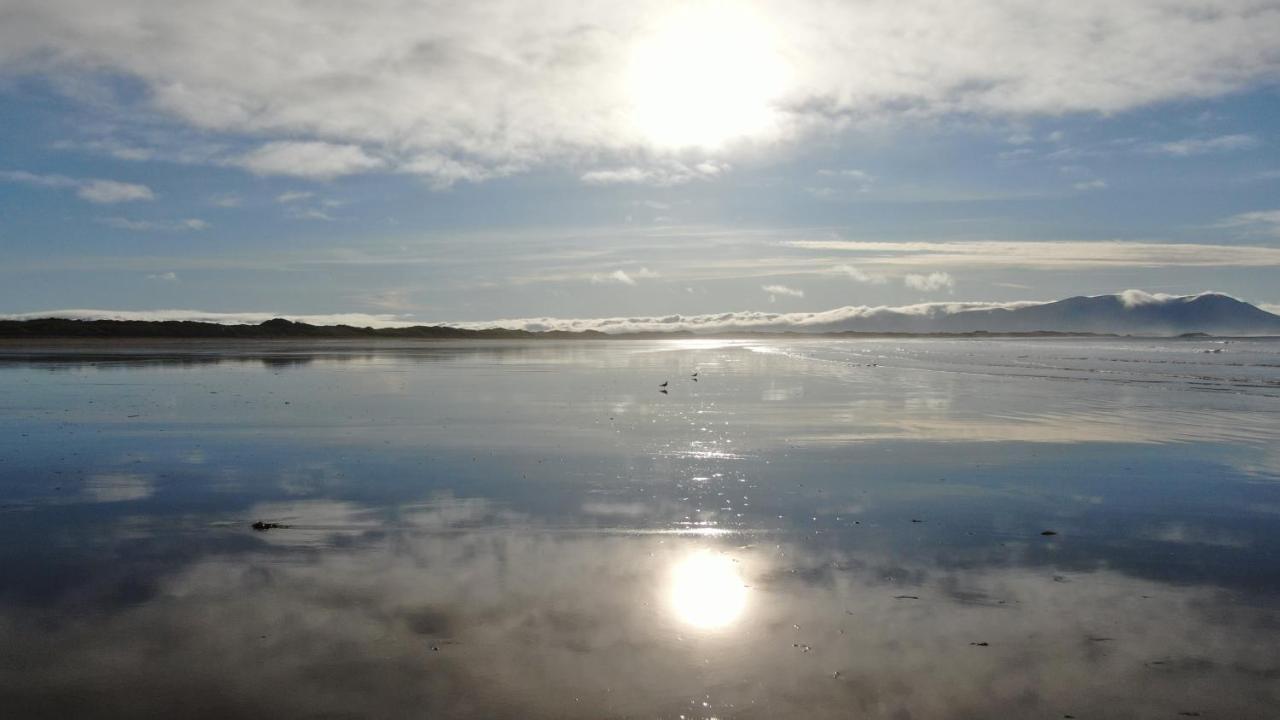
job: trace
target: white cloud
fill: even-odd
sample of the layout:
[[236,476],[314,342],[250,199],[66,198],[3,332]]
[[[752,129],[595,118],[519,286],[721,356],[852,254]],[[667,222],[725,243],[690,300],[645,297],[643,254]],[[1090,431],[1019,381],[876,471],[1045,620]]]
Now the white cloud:
[[206,221],[195,218],[189,218],[171,221],[159,220],[138,220],[121,217],[109,217],[100,219],[103,224],[116,229],[140,232],[149,232],[153,231],[172,232],[203,231],[211,226]]
[[[902,242],[828,240],[784,241],[785,246],[812,250],[844,252],[857,255],[861,264],[964,267],[1010,267],[1059,269],[1096,267],[1280,267],[1280,248],[1254,245],[1228,245],[1115,241],[1002,241]],[[1256,217],[1250,213],[1251,222],[1259,222],[1270,216],[1266,213]]]
[[864,171],[856,169],[821,169],[817,171],[820,176],[833,177],[858,181],[869,181],[874,178]]
[[1255,211],[1237,214],[1224,220],[1217,224],[1218,227],[1235,228],[1241,228],[1251,232],[1268,234],[1280,236],[1280,209],[1275,210]]
[[820,169],[817,175],[824,177],[849,183],[859,192],[865,192],[869,191],[875,181],[875,177],[864,171],[856,169]]
[[[664,22],[681,15],[665,0],[607,3],[478,0],[462,4],[352,2],[187,2],[47,0],[27,4],[0,23],[0,71],[75,76],[63,86],[108,85],[112,73],[131,77],[144,86],[148,104],[200,130],[277,141],[240,159],[255,172],[320,177],[413,165],[415,158],[447,158],[458,165],[425,162],[439,179],[481,177],[551,161],[580,161],[662,148],[638,107],[645,95],[633,81],[633,59],[655,57],[653,39],[672,37]],[[787,139],[809,130],[902,116],[930,118],[951,114],[1011,117],[1087,112],[1115,113],[1172,100],[1219,96],[1269,81],[1280,69],[1280,7],[1268,0],[1146,0],[1045,3],[1039,0],[833,3],[820,0],[759,0],[707,5],[705,27],[685,28],[685,36],[726,35],[731,45],[742,28],[767,70],[786,81],[750,107],[764,116],[760,122],[729,122],[751,140]],[[715,111],[724,93],[758,78],[746,77],[688,94],[696,109]]]
[[1105,180],[1099,179],[1094,179],[1094,180],[1078,182],[1073,185],[1073,188],[1079,191],[1087,191],[1107,189],[1108,184]]
[[330,222],[334,220],[333,216],[325,210],[321,208],[311,207],[289,207],[286,211],[285,215],[291,219],[298,220],[321,221]]
[[812,186],[803,188],[806,192],[820,199],[828,200],[838,197],[839,193],[835,188],[824,186]]
[[56,174],[38,174],[25,171],[0,171],[0,180],[39,187],[54,188],[76,188],[82,185],[83,181]]
[[148,187],[142,185],[106,180],[90,180],[80,186],[76,193],[82,198],[96,204],[109,204],[154,199],[154,195]]
[[650,169],[636,166],[626,167],[588,171],[580,176],[581,182],[591,185],[602,185],[631,183],[674,184],[671,182],[662,182],[662,178]]
[[179,278],[175,272],[170,271],[168,272],[148,274],[147,277],[148,279],[162,282],[173,283],[179,282]]
[[1227,295],[1224,293],[1212,293],[1208,292],[1191,295],[1179,295],[1164,293],[1153,293],[1138,289],[1129,289],[1116,294],[1125,306],[1131,308],[1146,305],[1159,305],[1183,301],[1210,294]]
[[786,296],[790,297],[803,298],[804,294],[803,290],[796,289],[780,284],[767,285],[762,286],[762,290],[769,294],[771,302],[775,300],[777,296]]
[[211,205],[221,208],[233,208],[240,207],[243,203],[243,199],[240,195],[233,193],[229,193],[211,196],[208,201]]
[[946,272],[934,272],[927,275],[919,274],[906,274],[903,279],[906,287],[923,292],[934,292],[945,289],[950,290],[954,288],[955,284],[954,278]]
[[52,143],[52,147],[59,150],[83,150],[105,155],[118,159],[135,162],[147,161],[156,157],[156,153],[151,149],[134,146],[114,139],[80,141],[62,140]]
[[383,167],[385,162],[366,153],[364,149],[355,145],[313,141],[278,141],[267,143],[237,159],[235,163],[256,174],[265,175],[283,175],[322,180],[332,179],[340,176],[364,172]]
[[0,180],[40,187],[56,189],[75,189],[78,196],[85,200],[98,204],[107,204],[154,199],[154,193],[145,185],[100,179],[80,179],[54,174],[37,174],[24,171],[0,171]]
[[315,193],[307,191],[287,191],[276,196],[275,203],[287,206],[284,211],[287,218],[298,220],[323,221],[333,221],[334,217],[330,214],[329,210],[344,205],[344,202],[330,199],[316,199]]
[[1162,304],[1179,296],[1161,293],[1150,293],[1142,290],[1132,289],[1122,291],[1119,295],[1124,305],[1131,308],[1145,305]]
[[610,282],[614,282],[634,286],[637,282],[623,270],[617,270],[613,272],[605,274],[596,274],[591,277],[592,284],[602,284]]
[[1247,134],[1235,134],[1206,138],[1187,138],[1179,140],[1151,145],[1146,148],[1148,152],[1176,157],[1186,157],[1214,153],[1227,152],[1254,148],[1261,144],[1257,137]]
[[1007,163],[1016,163],[1036,157],[1037,155],[1036,151],[1028,147],[1019,147],[1012,150],[1007,150],[997,153],[997,159],[1002,162]]
[[501,163],[492,166],[488,166],[475,162],[458,160],[437,152],[429,152],[410,158],[400,167],[402,171],[428,178],[433,188],[445,189],[459,182],[468,182],[477,183],[491,178],[507,176],[526,169],[523,164],[516,162]]
[[866,272],[854,266],[846,264],[841,264],[831,268],[834,273],[846,276],[858,282],[872,284],[885,284],[888,278],[883,275]]
[[593,274],[588,278],[592,284],[604,284],[615,283],[633,286],[637,285],[637,279],[656,278],[658,274],[646,268],[641,268],[629,273],[621,269],[608,273],[603,273]]
[[728,164],[706,161],[690,165],[672,161],[659,164],[640,166],[627,166],[615,168],[594,170],[583,173],[579,178],[584,184],[593,185],[628,184],[642,184],[662,187],[682,184],[697,180],[709,180],[726,172],[731,168]]
[[280,204],[289,204],[312,198],[314,193],[306,191],[287,191],[276,196],[275,201]]

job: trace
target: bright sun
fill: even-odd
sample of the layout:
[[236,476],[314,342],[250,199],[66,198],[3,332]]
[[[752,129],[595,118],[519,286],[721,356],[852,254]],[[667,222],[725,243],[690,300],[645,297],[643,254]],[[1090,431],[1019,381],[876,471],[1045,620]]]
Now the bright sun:
[[738,572],[736,565],[731,558],[706,551],[701,551],[684,559],[673,570],[671,589],[672,607],[677,617],[684,622],[695,627],[708,630],[722,628],[736,620],[745,608],[747,597],[747,588]]
[[775,103],[787,84],[787,73],[769,25],[743,6],[724,2],[707,2],[684,6],[667,17],[633,49],[628,70],[628,84],[635,130],[649,142],[663,149],[696,148],[714,149],[734,140],[767,134],[777,126]]

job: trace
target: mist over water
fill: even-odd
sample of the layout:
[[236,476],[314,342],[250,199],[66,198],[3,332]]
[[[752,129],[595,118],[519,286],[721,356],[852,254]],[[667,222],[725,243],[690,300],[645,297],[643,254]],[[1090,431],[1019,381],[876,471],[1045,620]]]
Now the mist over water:
[[[16,717],[714,717],[1061,718],[1273,717],[1280,698],[1280,340],[756,340],[140,344],[0,348],[0,705]],[[255,532],[255,520],[283,526]]]

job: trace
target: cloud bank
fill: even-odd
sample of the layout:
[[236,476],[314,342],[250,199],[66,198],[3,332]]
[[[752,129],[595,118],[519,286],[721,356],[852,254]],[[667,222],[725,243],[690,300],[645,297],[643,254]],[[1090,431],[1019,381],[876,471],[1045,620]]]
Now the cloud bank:
[[[273,3],[125,0],[111,2],[3,0],[0,4],[0,73],[58,77],[61,87],[110,92],[112,76],[128,78],[146,89],[138,102],[193,128],[254,139],[257,147],[225,160],[256,173],[318,178],[383,169],[423,174],[439,184],[498,176],[543,163],[566,161],[588,167],[587,182],[633,182],[646,176],[654,152],[665,151],[663,118],[677,99],[714,114],[725,91],[768,79],[770,92],[744,108],[761,116],[707,135],[713,139],[767,141],[891,117],[987,116],[1018,117],[1084,112],[1115,113],[1166,101],[1216,97],[1272,80],[1280,73],[1280,6],[1269,0],[1085,0],[1064,4],[1036,0],[932,2],[765,0],[738,3],[600,2],[481,0],[470,3],[282,0]],[[696,50],[714,54],[749,45],[762,64],[719,68],[714,81],[683,87],[698,68],[679,73],[652,66],[672,42],[703,42]],[[1250,141],[1230,136],[1173,143],[1159,151],[1174,155],[1240,149]],[[132,148],[130,158],[152,157],[150,148]],[[641,159],[629,166],[607,161],[609,157]]]
[[[1241,245],[1115,241],[983,241],[917,242],[853,241],[832,239],[784,241],[783,246],[807,250],[830,251],[863,255],[858,262],[886,265],[920,265],[962,267],[1014,267],[1052,269],[1119,267],[1280,267],[1280,248],[1261,245]],[[1224,222],[1221,227],[1237,227],[1270,231],[1280,227],[1280,210],[1239,215]]]

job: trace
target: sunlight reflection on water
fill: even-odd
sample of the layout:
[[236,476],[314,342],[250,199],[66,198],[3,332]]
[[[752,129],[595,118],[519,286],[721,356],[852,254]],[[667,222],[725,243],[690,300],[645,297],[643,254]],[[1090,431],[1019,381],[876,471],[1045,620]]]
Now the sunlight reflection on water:
[[702,549],[681,560],[672,570],[671,585],[671,605],[679,620],[700,629],[711,630],[726,628],[741,616],[747,604],[748,589],[740,576],[735,559]]

